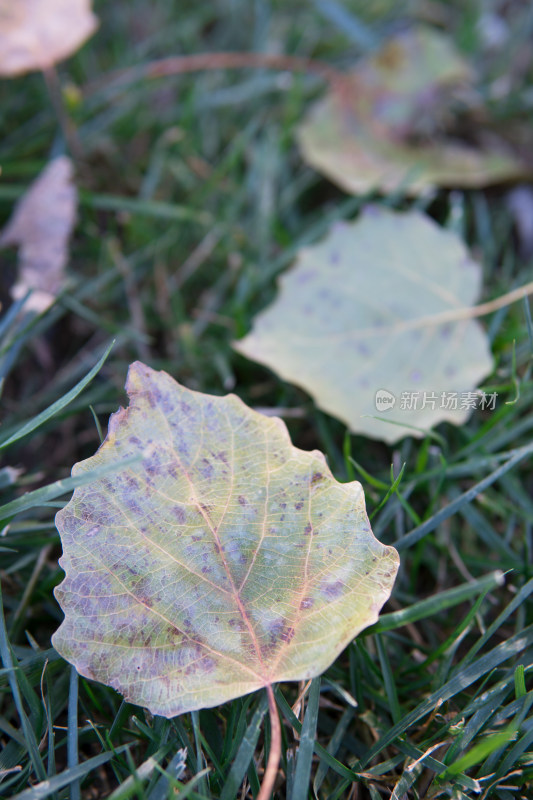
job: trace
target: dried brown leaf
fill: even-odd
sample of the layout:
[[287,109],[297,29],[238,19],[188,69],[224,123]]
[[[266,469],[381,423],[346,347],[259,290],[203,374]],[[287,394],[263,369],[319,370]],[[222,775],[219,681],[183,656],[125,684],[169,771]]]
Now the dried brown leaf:
[[91,0],[0,0],[0,76],[12,77],[34,70],[45,70],[74,53],[97,28],[98,22],[91,9]]
[[12,245],[19,246],[19,279],[10,291],[15,300],[25,296],[28,291],[33,290],[24,308],[41,313],[51,305],[64,284],[64,272],[68,257],[68,241],[75,222],[77,202],[77,191],[72,181],[72,163],[68,157],[62,156],[51,161],[18,202],[13,213],[0,238],[0,248]]

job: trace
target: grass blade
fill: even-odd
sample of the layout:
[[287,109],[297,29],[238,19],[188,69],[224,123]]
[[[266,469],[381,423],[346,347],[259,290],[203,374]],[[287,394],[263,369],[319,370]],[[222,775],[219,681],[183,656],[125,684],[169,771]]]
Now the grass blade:
[[89,483],[104,475],[115,472],[139,461],[139,456],[124,459],[108,466],[86,472],[78,476],[62,479],[42,488],[26,493],[19,498],[0,507],[0,520],[5,520],[17,514],[35,507],[45,505],[47,502],[63,495],[79,486]]
[[170,781],[177,781],[181,776],[185,770],[187,753],[186,749],[180,749],[172,759],[148,796],[148,800],[165,800],[169,795]]
[[299,745],[296,758],[293,789],[290,800],[306,800],[308,796],[311,770],[314,748],[320,696],[320,687],[321,679],[317,676],[311,683],[306,711],[302,726]]
[[423,538],[437,527],[444,521],[454,514],[516,465],[533,452],[533,442],[515,451],[511,458],[482,480],[451,502],[445,507],[397,541],[394,546],[399,550],[410,547]]
[[382,672],[384,685],[392,718],[395,724],[401,720],[402,715],[398,697],[394,675],[390,665],[390,661],[388,655],[382,636],[376,636],[376,644]]
[[401,722],[395,725],[369,750],[358,766],[360,770],[379,753],[410,727],[425,716],[430,713],[439,705],[445,702],[469,686],[481,677],[508,659],[525,649],[533,643],[533,624],[520,633],[503,642],[486,655],[480,658],[458,674],[437,690],[430,695],[411,712],[404,717]]
[[261,729],[261,725],[268,706],[266,694],[263,694],[243,737],[227,779],[220,796],[220,800],[232,800],[237,794],[239,788],[245,776],[257,744]]
[[9,437],[0,443],[0,449],[7,447],[35,430],[58,413],[81,393],[83,390],[92,380],[100,370],[108,357],[115,343],[112,342],[97,363],[82,380],[81,380],[68,392],[61,398],[25,424]]
[[118,754],[126,750],[130,746],[126,744],[119,747],[112,751],[105,752],[91,758],[73,768],[68,769],[47,780],[45,780],[38,784],[14,796],[13,800],[42,800],[57,791],[72,783],[73,781],[80,780],[90,772],[96,769],[109,761]]
[[[70,678],[68,708],[67,756],[67,763],[69,768],[72,769],[78,765],[78,675],[75,668],[71,665],[70,670]],[[80,788],[80,779],[77,778],[72,781],[70,788],[70,800],[80,800],[81,795]]]
[[377,623],[365,629],[360,635],[364,636],[393,630],[444,611],[466,601],[479,594],[484,594],[503,585],[504,581],[503,573],[498,570],[478,580],[447,590],[416,603],[405,609],[382,615]]
[[3,608],[1,586],[0,587],[0,656],[4,666],[8,671],[8,678],[16,707],[18,712],[25,738],[27,747],[35,773],[41,781],[46,779],[46,771],[39,752],[37,740],[24,709],[23,705],[10,645],[7,636]]
[[[335,756],[336,753],[342,742],[355,713],[354,707],[348,707],[343,714],[328,745],[327,750],[330,755]],[[313,786],[316,796],[328,771],[328,766],[324,761],[320,761],[314,780]]]
[[477,641],[463,659],[456,671],[461,667],[469,663],[476,654],[486,643],[507,618],[522,605],[533,591],[533,577],[525,584],[513,599],[491,624],[484,633]]
[[[314,750],[318,757],[328,765],[333,770],[342,777],[352,782],[358,780],[358,775],[335,758],[324,748],[316,741],[314,743]],[[276,691],[276,702],[281,711],[294,729],[301,735],[302,725],[292,710],[290,706],[279,690],[278,688]]]
[[135,198],[105,194],[96,194],[82,191],[80,198],[82,203],[88,207],[100,210],[128,212],[132,214],[178,221],[196,222],[206,226],[213,222],[211,214],[205,210],[199,211],[192,209],[187,206],[157,201],[139,200]]

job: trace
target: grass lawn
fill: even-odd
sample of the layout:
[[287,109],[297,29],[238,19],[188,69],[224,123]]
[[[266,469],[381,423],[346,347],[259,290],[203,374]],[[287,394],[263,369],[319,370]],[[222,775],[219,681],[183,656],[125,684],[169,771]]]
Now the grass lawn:
[[[247,405],[283,416],[296,447],[322,451],[338,481],[361,480],[375,536],[400,551],[401,565],[393,592],[378,622],[361,633],[322,676],[308,682],[276,684],[275,696],[282,727],[282,753],[273,798],[374,800],[430,798],[525,800],[533,797],[533,382],[531,372],[533,326],[527,299],[499,309],[482,320],[493,350],[494,370],[482,387],[499,393],[495,410],[476,410],[463,426],[441,425],[425,438],[406,437],[393,446],[349,432],[341,422],[319,410],[307,393],[235,352],[231,344],[250,330],[254,316],[276,297],[277,281],[302,246],[319,241],[335,221],[355,219],[369,201],[402,211],[417,207],[462,236],[483,269],[483,302],[533,281],[532,242],[521,230],[533,216],[531,199],[519,201],[527,219],[521,229],[510,185],[471,190],[445,189],[415,199],[401,192],[350,197],[304,163],[295,142],[296,127],[325,86],[321,74],[260,66],[150,78],[121,72],[166,56],[228,51],[283,54],[321,61],[341,71],[395,33],[420,20],[444,30],[476,68],[478,102],[520,147],[530,148],[533,101],[533,9],[529,3],[485,1],[223,0],[200,3],[189,0],[94,0],[101,28],[76,55],[58,66],[59,89],[50,93],[40,72],[0,82],[0,228],[7,221],[14,203],[53,155],[71,154],[81,201],[70,251],[67,287],[43,315],[28,314],[9,298],[18,263],[15,250],[1,250],[0,376],[2,380],[0,594],[0,797],[85,799],[252,798],[258,794],[270,748],[271,729],[264,691],[167,720],[126,702],[112,688],[81,677],[50,645],[63,616],[52,591],[62,581],[61,546],[53,516],[72,496],[71,466],[97,450],[111,413],[126,402],[124,387],[128,365],[137,359],[167,372],[187,387],[218,396],[234,391]],[[68,143],[58,116],[58,96],[68,119]]]

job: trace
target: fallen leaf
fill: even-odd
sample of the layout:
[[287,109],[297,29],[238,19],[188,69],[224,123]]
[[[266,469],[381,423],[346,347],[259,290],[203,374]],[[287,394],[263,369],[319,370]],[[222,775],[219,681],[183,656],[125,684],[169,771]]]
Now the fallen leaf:
[[96,16],[92,13],[90,0],[0,0],[0,76],[12,77],[33,70],[47,70],[55,64],[73,54],[97,28],[98,22]]
[[0,237],[0,248],[12,245],[19,246],[19,275],[17,283],[10,289],[13,299],[21,299],[30,289],[32,293],[26,302],[25,309],[41,313],[51,306],[66,281],[64,273],[68,257],[68,241],[75,222],[77,202],[77,191],[72,181],[73,168],[70,159],[65,156],[60,156],[49,163],[18,202],[11,218]]
[[83,675],[115,687],[126,699],[168,717],[195,709],[212,706],[280,681],[309,679],[325,670],[356,634],[375,620],[392,587],[399,562],[396,551],[379,543],[371,533],[360,483],[338,484],[320,452],[305,452],[292,446],[284,422],[252,411],[235,396],[215,397],[185,389],[164,372],[156,372],[139,362],[131,365],[127,383],[130,405],[111,416],[107,438],[96,454],[73,468],[76,475],[138,453],[141,462],[75,491],[72,501],[55,517],[63,546],[61,564],[67,576],[55,592],[66,617],[53,638],[54,647]]
[[[424,431],[413,431],[409,425],[426,430],[445,420],[462,425],[473,407],[461,407],[466,395],[493,369],[488,339],[479,323],[471,319],[453,320],[454,311],[473,305],[480,295],[481,267],[469,258],[463,242],[454,234],[439,227],[430,218],[418,212],[398,213],[372,206],[354,223],[337,223],[321,243],[301,250],[294,266],[281,278],[278,299],[255,318],[252,331],[233,346],[238,352],[273,369],[279,376],[306,389],[321,408],[345,422],[355,432],[392,443],[407,435],[422,436]],[[412,395],[417,395],[415,408],[403,407]],[[385,411],[393,424],[370,417],[382,416]],[[382,406],[376,393],[385,392]],[[437,315],[448,314],[452,317],[444,320]],[[454,392],[457,408],[452,408]]]
[[479,111],[473,99],[473,72],[446,36],[428,28],[421,27],[395,36],[378,53],[359,62],[346,81],[313,106],[297,134],[303,157],[312,166],[348,192],[364,193],[376,190],[391,192],[401,189],[409,194],[417,194],[437,187],[480,187],[491,183],[518,178],[532,170],[518,160],[500,140],[494,143],[494,137],[474,118],[470,123],[469,133],[480,141],[477,145],[468,143],[458,135],[471,103],[476,116]]

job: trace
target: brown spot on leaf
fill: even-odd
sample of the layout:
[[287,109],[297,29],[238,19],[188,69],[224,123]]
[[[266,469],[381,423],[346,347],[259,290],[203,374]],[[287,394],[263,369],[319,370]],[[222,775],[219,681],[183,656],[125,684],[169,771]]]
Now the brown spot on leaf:
[[300,609],[303,610],[311,608],[314,604],[314,599],[311,597],[304,597],[300,603]]
[[214,468],[210,462],[207,458],[203,458],[201,462],[200,472],[205,479],[212,479],[214,472]]
[[78,507],[78,512],[82,520],[90,520],[93,514],[93,510],[87,507],[80,504]]
[[173,625],[169,625],[166,629],[166,636],[171,638],[175,643],[177,639],[178,640],[182,640],[183,636],[181,631],[177,627]]
[[149,404],[150,404],[151,408],[156,408],[157,404],[157,399],[158,399],[155,391],[149,391],[145,393]]
[[269,627],[270,636],[270,640],[271,644],[276,644],[280,639],[283,640],[283,635],[285,628],[286,624],[285,620],[280,618],[272,623]]
[[199,666],[202,672],[208,673],[212,672],[215,668],[216,664],[214,660],[210,657],[206,655],[204,655],[199,663]]
[[343,593],[344,585],[342,581],[338,580],[334,582],[322,584],[321,589],[323,594],[329,599],[336,599],[340,597]]
[[126,502],[128,509],[134,516],[138,517],[142,515],[142,510],[140,506],[136,501],[132,499],[128,499]]
[[281,638],[284,642],[289,643],[295,635],[295,631],[294,627],[289,627],[285,629],[281,635]]
[[186,511],[180,506],[174,506],[172,510],[172,512],[174,516],[180,524],[181,524],[185,523],[186,519]]
[[246,499],[243,495],[239,495],[238,500],[239,504],[241,505],[245,505],[247,504],[247,500]]
[[251,660],[255,659],[257,655],[256,648],[254,644],[250,643],[244,645],[244,649]]

